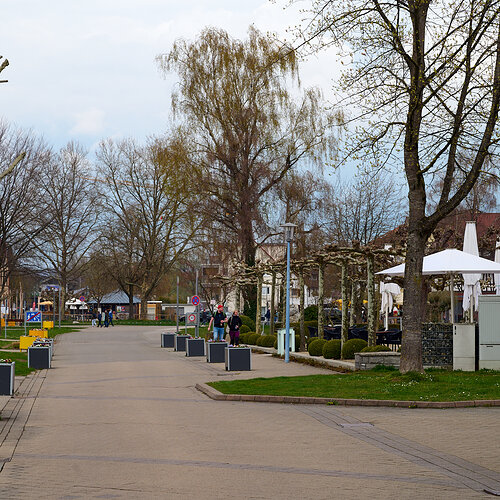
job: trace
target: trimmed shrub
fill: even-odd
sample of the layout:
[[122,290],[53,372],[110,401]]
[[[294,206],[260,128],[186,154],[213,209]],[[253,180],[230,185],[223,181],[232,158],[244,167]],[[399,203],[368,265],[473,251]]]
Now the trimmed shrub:
[[324,345],[327,341],[324,339],[314,339],[309,345],[308,347],[308,351],[311,356],[321,356],[323,352],[323,347]]
[[304,309],[304,317],[305,321],[311,321],[315,320],[317,323],[318,315],[318,306],[316,305],[312,305],[307,307]]
[[247,338],[249,333],[240,333],[239,341],[240,343],[247,344]]
[[367,346],[360,351],[361,352],[382,352],[391,351],[391,350],[388,346],[384,345],[377,345],[375,346]]
[[247,341],[246,343],[250,345],[256,345],[256,343],[258,339],[260,336],[260,334],[253,332],[249,332],[247,335]]
[[276,336],[273,346],[276,350],[278,346],[277,343],[278,345],[277,340],[277,336]]
[[240,337],[241,335],[241,334],[250,332],[251,331],[250,327],[244,324],[243,323],[240,327]]
[[340,359],[341,351],[341,339],[333,339],[328,341],[323,345],[323,349],[322,353],[324,358],[329,359]]
[[242,324],[248,326],[250,330],[250,331],[255,332],[256,327],[255,322],[254,320],[249,317],[245,315],[240,315],[241,321],[242,319]]
[[342,359],[354,359],[354,354],[357,352],[361,352],[361,350],[367,346],[367,342],[361,339],[351,339],[344,343],[342,348],[341,355]]
[[257,345],[261,345],[263,347],[273,347],[276,339],[277,339],[277,337],[273,335],[263,335],[262,337],[261,335],[260,344]]
[[312,341],[317,340],[318,340],[318,337],[306,337],[306,348],[308,348],[308,347]]

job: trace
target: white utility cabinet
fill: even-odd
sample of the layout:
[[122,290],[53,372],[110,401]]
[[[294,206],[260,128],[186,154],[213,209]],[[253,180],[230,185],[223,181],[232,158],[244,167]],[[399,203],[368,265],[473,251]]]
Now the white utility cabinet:
[[500,295],[479,295],[479,368],[500,370]]
[[453,324],[453,370],[475,371],[475,324]]

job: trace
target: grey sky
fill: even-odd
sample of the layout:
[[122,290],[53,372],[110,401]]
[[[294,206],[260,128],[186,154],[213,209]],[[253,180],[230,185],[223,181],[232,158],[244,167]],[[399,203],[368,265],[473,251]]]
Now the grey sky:
[[[225,28],[233,37],[245,37],[248,26],[253,24],[262,31],[272,31],[287,39],[286,28],[300,21],[299,7],[283,10],[284,1],[274,3],[264,0],[229,1],[219,0],[88,0],[84,1],[68,0],[0,0],[2,27],[0,35],[0,54],[8,58],[11,64],[1,75],[10,81],[0,87],[1,119],[25,128],[31,128],[53,146],[60,147],[70,140],[77,140],[91,150],[102,139],[108,137],[134,137],[140,140],[151,134],[159,134],[167,129],[170,91],[176,75],[166,80],[160,75],[155,62],[155,55],[169,50],[174,40],[180,37],[192,39],[207,25]],[[331,51],[308,60],[300,69],[303,86],[317,85],[322,88],[327,98],[331,92],[331,80],[335,70],[335,57]]]

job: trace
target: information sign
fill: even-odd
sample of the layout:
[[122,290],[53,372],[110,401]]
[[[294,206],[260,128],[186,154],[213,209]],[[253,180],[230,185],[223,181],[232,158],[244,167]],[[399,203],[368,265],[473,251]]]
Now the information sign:
[[31,311],[26,311],[26,322],[41,322],[42,320],[42,314],[41,312]]

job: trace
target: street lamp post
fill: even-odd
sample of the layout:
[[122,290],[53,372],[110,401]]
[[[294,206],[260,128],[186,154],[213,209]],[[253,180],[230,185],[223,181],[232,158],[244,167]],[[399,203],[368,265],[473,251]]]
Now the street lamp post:
[[287,244],[287,269],[286,276],[287,280],[286,287],[286,314],[285,347],[285,362],[288,363],[289,361],[290,335],[290,257],[291,243],[293,239],[294,231],[297,226],[292,223],[286,223],[280,226],[280,227],[284,228],[285,236],[285,240]]

